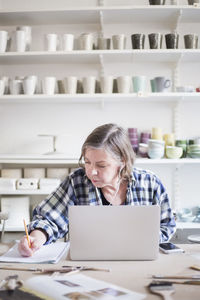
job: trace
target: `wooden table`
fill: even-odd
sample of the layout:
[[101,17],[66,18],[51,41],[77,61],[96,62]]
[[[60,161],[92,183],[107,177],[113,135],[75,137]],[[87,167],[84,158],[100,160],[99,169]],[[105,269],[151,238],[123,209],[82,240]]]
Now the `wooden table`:
[[[200,244],[188,244],[179,246],[185,250],[185,253],[164,254],[160,253],[158,259],[154,261],[90,261],[78,262],[72,261],[67,257],[55,265],[47,265],[13,264],[9,264],[11,266],[30,267],[34,266],[37,267],[56,267],[64,265],[68,265],[77,266],[75,265],[109,268],[111,272],[91,271],[84,271],[83,274],[97,279],[106,281],[110,283],[115,284],[134,291],[147,294],[147,299],[162,299],[157,295],[151,294],[146,287],[151,281],[151,275],[195,275],[200,274],[200,271],[191,270],[189,267],[193,265],[200,265]],[[182,300],[200,300],[200,286],[184,285],[177,285],[174,285],[176,294],[173,294],[173,299]],[[25,280],[35,275],[29,271],[16,271],[0,270],[0,278],[1,280],[9,275],[18,274],[21,279]],[[0,245],[0,254],[2,254],[3,247],[3,245]],[[0,263],[0,266],[9,265],[7,264]]]

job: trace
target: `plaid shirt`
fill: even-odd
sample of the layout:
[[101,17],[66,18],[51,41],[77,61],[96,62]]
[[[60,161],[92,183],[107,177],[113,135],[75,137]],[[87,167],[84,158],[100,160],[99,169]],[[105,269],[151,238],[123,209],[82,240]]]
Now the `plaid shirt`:
[[[69,175],[60,185],[57,189],[53,192],[34,209],[33,214],[33,220],[29,225],[29,232],[35,229],[41,229],[45,231],[48,237],[47,244],[55,241],[60,238],[64,237],[68,231],[68,205],[102,205],[101,195],[99,189],[95,187],[87,177],[83,168],[79,168]],[[164,242],[168,241],[175,231],[175,221],[170,206],[168,196],[160,180],[153,173],[137,168],[133,168],[132,177],[128,185],[126,199],[124,205],[160,205],[161,210],[160,231],[160,242]]]

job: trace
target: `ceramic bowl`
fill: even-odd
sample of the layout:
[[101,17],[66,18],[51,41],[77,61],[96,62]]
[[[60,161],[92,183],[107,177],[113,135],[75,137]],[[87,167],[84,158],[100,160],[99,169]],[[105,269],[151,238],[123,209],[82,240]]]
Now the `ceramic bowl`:
[[183,148],[181,147],[167,146],[166,149],[166,157],[172,159],[177,159],[181,157],[183,153]]
[[159,159],[163,157],[164,155],[164,148],[164,147],[157,150],[152,149],[148,149],[148,154],[149,158],[154,159]]

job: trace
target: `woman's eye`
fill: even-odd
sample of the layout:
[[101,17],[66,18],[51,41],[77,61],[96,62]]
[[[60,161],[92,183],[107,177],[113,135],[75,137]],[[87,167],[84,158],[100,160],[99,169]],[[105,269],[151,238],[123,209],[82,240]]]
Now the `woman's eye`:
[[107,166],[99,166],[99,168],[105,168]]

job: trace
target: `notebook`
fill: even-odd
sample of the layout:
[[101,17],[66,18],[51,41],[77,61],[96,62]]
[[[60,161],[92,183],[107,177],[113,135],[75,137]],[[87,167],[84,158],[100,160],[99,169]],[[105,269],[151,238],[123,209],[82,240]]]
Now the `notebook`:
[[46,245],[43,246],[32,255],[34,256],[28,257],[22,257],[18,250],[18,243],[16,243],[13,247],[8,250],[9,251],[1,256],[0,257],[0,262],[5,262],[26,263],[56,263],[60,260],[62,256],[67,253],[67,251],[69,248],[69,243],[61,242],[55,242],[57,243],[53,243]]
[[150,206],[69,206],[69,227],[70,249],[70,256],[72,260],[153,260],[157,258],[159,250],[160,213],[160,207],[156,205]]

